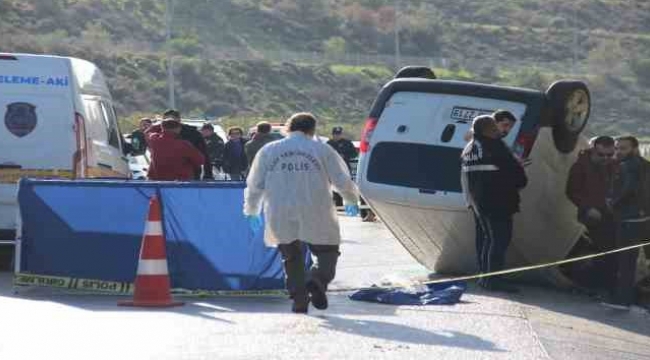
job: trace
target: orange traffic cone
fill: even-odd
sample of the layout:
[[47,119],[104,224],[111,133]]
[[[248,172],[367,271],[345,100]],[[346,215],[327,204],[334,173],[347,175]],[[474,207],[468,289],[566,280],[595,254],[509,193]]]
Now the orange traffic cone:
[[150,201],[148,219],[146,225],[140,252],[137,274],[135,282],[134,297],[133,301],[122,301],[117,304],[121,306],[154,307],[170,307],[183,305],[183,302],[174,302],[171,297],[170,290],[170,280],[168,271],[167,260],[160,205],[158,199],[154,196]]

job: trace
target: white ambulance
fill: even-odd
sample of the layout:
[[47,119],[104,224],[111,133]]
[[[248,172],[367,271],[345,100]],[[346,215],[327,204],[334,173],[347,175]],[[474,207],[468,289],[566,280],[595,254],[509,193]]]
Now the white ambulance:
[[128,178],[129,170],[127,160],[122,153],[122,137],[119,130],[111,96],[102,73],[94,64],[84,60],[64,57],[21,54],[0,54],[0,144],[0,241],[8,242],[14,239],[17,214],[17,182],[21,177],[70,179],[75,178]]

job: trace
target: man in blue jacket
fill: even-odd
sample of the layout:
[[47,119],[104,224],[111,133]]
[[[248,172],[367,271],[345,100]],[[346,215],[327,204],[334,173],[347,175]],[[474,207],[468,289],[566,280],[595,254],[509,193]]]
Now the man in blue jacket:
[[[520,196],[518,192],[527,185],[527,179],[523,167],[515,158],[510,150],[502,140],[502,136],[493,117],[488,115],[483,115],[474,119],[472,126],[473,138],[462,153],[462,172],[461,177],[463,189],[466,199],[474,214],[476,222],[476,246],[479,271],[483,273],[495,272],[504,269],[506,252],[512,237],[513,225],[513,215],[519,211]],[[488,290],[508,292],[517,292],[518,290],[497,277],[488,277],[479,280],[479,285]]]

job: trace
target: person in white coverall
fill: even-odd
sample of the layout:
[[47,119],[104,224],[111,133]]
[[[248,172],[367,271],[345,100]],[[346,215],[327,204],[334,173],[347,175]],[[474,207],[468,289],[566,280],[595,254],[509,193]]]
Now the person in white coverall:
[[[358,190],[350,176],[348,168],[340,156],[330,146],[313,140],[317,122],[312,114],[300,113],[292,116],[287,123],[289,136],[285,139],[267,144],[257,154],[248,176],[245,197],[244,212],[254,232],[262,229],[260,214],[264,204],[265,228],[265,243],[270,246],[277,246],[282,255],[287,289],[293,298],[293,313],[307,313],[310,300],[315,308],[323,310],[328,306],[326,291],[335,274],[341,236],[335,208],[331,198],[332,186],[343,198],[346,205],[347,216],[358,216]],[[306,275],[304,249],[306,245],[315,257],[311,271]]]

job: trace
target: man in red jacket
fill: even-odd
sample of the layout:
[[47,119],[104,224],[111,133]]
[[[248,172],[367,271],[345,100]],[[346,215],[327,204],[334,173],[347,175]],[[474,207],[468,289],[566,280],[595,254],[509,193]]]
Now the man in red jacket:
[[194,175],[197,169],[204,163],[205,159],[202,153],[187,141],[180,139],[180,134],[182,127],[181,123],[174,119],[165,119],[162,124],[151,126],[146,132],[146,137],[152,156],[152,160],[149,171],[148,176],[150,180],[167,181],[190,181],[194,179]]
[[[600,136],[593,141],[591,148],[582,152],[570,171],[566,189],[566,193],[570,201],[578,208],[578,220],[587,227],[588,236],[595,250],[599,252],[612,250],[615,245],[615,227],[613,214],[607,203],[612,194],[613,177],[615,172],[614,153],[615,155],[615,140],[608,136]],[[610,289],[615,276],[615,256],[609,256],[597,259],[593,262],[600,274],[593,274],[592,279],[593,285]]]

